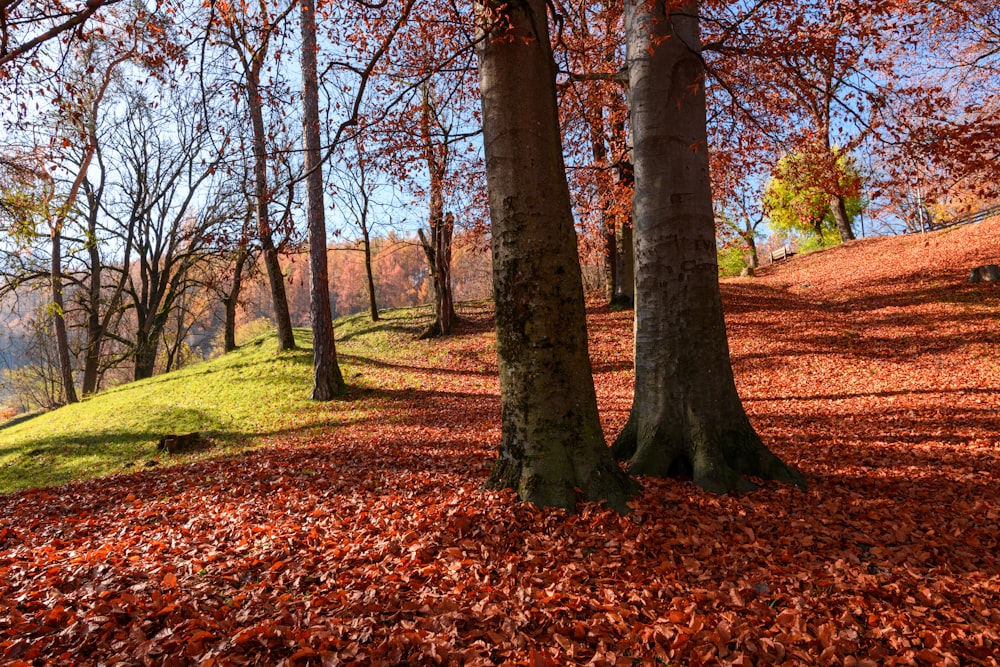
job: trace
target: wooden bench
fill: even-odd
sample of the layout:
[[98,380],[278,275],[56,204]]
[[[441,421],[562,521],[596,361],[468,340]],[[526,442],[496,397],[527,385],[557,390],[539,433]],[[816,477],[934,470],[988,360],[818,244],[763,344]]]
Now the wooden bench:
[[786,259],[796,254],[790,250],[787,246],[783,246],[775,250],[772,250],[770,254],[771,263],[772,263]]

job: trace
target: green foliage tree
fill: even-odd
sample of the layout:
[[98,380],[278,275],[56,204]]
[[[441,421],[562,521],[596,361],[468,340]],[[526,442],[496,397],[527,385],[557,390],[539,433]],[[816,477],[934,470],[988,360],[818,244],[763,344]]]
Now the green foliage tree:
[[787,234],[812,235],[812,241],[818,248],[842,242],[832,206],[835,198],[843,200],[849,222],[853,225],[853,221],[867,207],[867,201],[860,194],[864,179],[852,157],[838,148],[828,152],[821,149],[812,148],[787,154],[779,160],[765,189],[763,201],[764,208],[773,230]]

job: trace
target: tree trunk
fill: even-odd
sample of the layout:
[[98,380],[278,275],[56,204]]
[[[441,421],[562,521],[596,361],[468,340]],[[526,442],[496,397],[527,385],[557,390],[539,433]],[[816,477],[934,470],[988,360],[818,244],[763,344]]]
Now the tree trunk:
[[619,260],[617,254],[617,237],[613,218],[605,210],[602,214],[602,231],[605,287],[605,296],[609,305],[615,305],[615,300],[619,290],[618,273]]
[[448,147],[446,143],[435,146],[431,132],[431,122],[432,110],[428,88],[424,86],[423,91],[421,121],[421,131],[425,161],[427,165],[429,178],[429,217],[430,239],[429,242],[421,229],[419,233],[428,262],[433,285],[435,308],[435,321],[421,334],[420,339],[450,335],[456,316],[453,305],[450,271],[451,257],[451,243],[454,226],[454,219],[451,213],[444,215],[444,185]]
[[54,330],[64,398],[67,404],[78,402],[75,387],[65,319],[62,279],[61,252],[61,221],[53,227],[51,235],[51,289],[52,293]]
[[449,212],[441,218],[435,239],[436,240],[434,273],[436,286],[435,294],[436,314],[438,322],[439,334],[443,336],[449,335],[452,331],[455,315],[452,294],[451,273],[452,242],[454,227],[454,216]]
[[631,219],[626,219],[617,225],[616,233],[617,291],[612,305],[618,308],[633,308],[635,296],[635,272],[633,232]]
[[666,17],[666,0],[626,0],[627,48],[632,96],[631,120],[635,135],[634,156],[636,187],[634,206],[636,273],[635,377],[634,404],[628,421],[613,448],[617,457],[630,460],[630,473],[658,476],[690,475],[698,486],[718,493],[754,487],[743,475],[782,480],[805,486],[803,475],[785,465],[765,447],[750,424],[737,393],[731,367],[719,288],[714,223],[708,167],[704,73],[699,51],[698,5],[692,2]]
[[270,199],[267,186],[267,162],[266,133],[262,113],[262,101],[259,89],[259,66],[256,62],[249,68],[247,80],[248,92],[248,104],[253,134],[255,215],[262,248],[262,253],[270,289],[275,324],[278,336],[278,351],[291,350],[296,348],[283,276],[280,265],[279,256],[274,244],[268,209]]
[[[622,208],[628,213],[622,214],[619,207],[619,215],[615,225],[616,261],[616,274],[617,286],[612,306],[618,308],[633,308],[635,293],[634,248],[632,224],[631,205]],[[624,127],[624,123],[616,123],[613,129],[614,144],[619,147],[619,154],[615,163],[613,172],[617,191],[626,193],[630,200],[634,193],[634,170],[632,164],[632,132]],[[631,100],[631,92],[627,96]]]
[[[755,232],[752,228],[746,230],[743,234],[743,238],[747,246],[746,261],[747,268],[754,269],[758,268],[759,264],[758,252],[755,237]],[[747,226],[750,226],[751,222],[747,222]]]
[[818,244],[822,247],[824,243],[823,226],[824,218],[817,218],[813,220],[813,232],[816,236]]
[[366,272],[370,317],[373,323],[379,321],[379,313],[378,309],[376,291],[373,274],[370,235],[368,230],[367,223],[362,225],[364,260]]
[[480,37],[477,42],[491,229],[498,357],[502,403],[502,430],[498,456],[486,486],[491,489],[513,488],[524,501],[574,510],[578,489],[589,500],[604,500],[623,513],[634,485],[611,458],[601,430],[588,351],[582,280],[561,145],[555,89],[556,68],[549,43],[545,0],[514,0],[503,5],[476,5]]
[[613,154],[615,158],[613,173],[618,191],[622,193],[621,197],[628,200],[628,206],[619,208],[619,216],[616,222],[617,277],[618,285],[613,306],[617,308],[633,308],[635,293],[634,246],[632,224],[632,199],[634,195],[633,136],[631,124],[626,124],[621,112],[627,112],[631,104],[631,88],[627,79],[624,83],[626,109],[622,110],[620,98],[616,98],[615,104],[612,108],[616,119],[612,127]]
[[[609,304],[613,306],[618,290],[618,267],[617,248],[614,217],[609,210],[610,204],[607,198],[611,193],[605,188],[598,186],[601,193],[601,212],[600,216],[605,284],[605,295]],[[587,116],[593,161],[596,168],[595,173],[599,173],[599,183],[608,184],[603,172],[608,166],[608,150],[605,142],[604,119],[604,106],[599,106],[595,109],[588,109]]]
[[237,350],[235,335],[236,323],[236,313],[242,286],[244,268],[250,253],[244,248],[237,251],[236,260],[233,271],[233,282],[230,292],[222,298],[225,311],[224,334],[224,352],[228,353]]
[[82,393],[85,397],[97,392],[101,348],[103,340],[103,334],[100,309],[101,297],[102,263],[96,235],[97,210],[92,201],[90,209],[87,247],[90,265],[90,272],[88,289],[87,340],[84,352],[84,365],[82,383]]
[[452,242],[454,227],[454,217],[450,212],[440,217],[436,223],[432,220],[429,239],[423,229],[418,229],[418,235],[428,263],[435,306],[435,321],[424,331],[420,334],[419,338],[426,339],[450,334],[458,315],[454,311],[453,293],[451,281]]
[[834,219],[843,242],[855,240],[855,237],[846,208],[846,198],[840,195],[832,195],[830,204]]
[[152,377],[155,369],[155,363],[158,351],[159,343],[159,331],[149,333],[140,329],[136,335],[136,345],[134,353],[134,362],[133,379],[136,381]]
[[318,100],[317,52],[315,0],[303,0],[301,4],[303,107],[304,167],[306,177],[306,213],[308,230],[311,280],[311,312],[313,340],[314,382],[312,396],[313,400],[329,400],[343,393],[345,384],[337,359],[330,304],[326,230]]

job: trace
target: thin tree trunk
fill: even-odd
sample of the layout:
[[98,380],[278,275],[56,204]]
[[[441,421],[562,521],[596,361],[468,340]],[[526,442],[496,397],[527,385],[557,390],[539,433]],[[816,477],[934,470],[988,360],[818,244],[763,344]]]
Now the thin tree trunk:
[[438,231],[436,235],[435,264],[435,277],[436,287],[435,296],[436,310],[440,335],[445,336],[451,333],[455,317],[451,284],[451,269],[452,241],[454,226],[454,216],[449,212],[442,217]]
[[[104,299],[102,280],[104,269],[97,240],[97,223],[104,185],[104,166],[100,151],[96,149],[97,144],[96,125],[91,124],[91,141],[94,146],[101,174],[101,183],[96,192],[88,194],[90,211],[88,223],[88,250],[91,272],[88,294],[88,308],[87,339],[85,348],[82,392],[85,397],[98,392],[101,376],[100,362],[103,342],[112,325],[112,319],[116,316],[121,317],[121,300],[128,280],[135,226],[129,223],[125,241],[123,245],[124,255],[120,260],[120,272],[118,280],[109,298]],[[101,316],[102,300],[104,300],[104,312]]]
[[267,162],[266,133],[262,113],[262,101],[259,89],[258,73],[256,62],[248,74],[248,103],[253,133],[255,215],[272,301],[275,324],[278,336],[278,351],[291,350],[296,348],[284,280],[280,265],[279,254],[275,247],[270,222],[268,206],[270,201],[267,185]]
[[619,260],[617,254],[617,236],[613,217],[609,215],[607,211],[602,211],[602,231],[605,285],[605,297],[609,305],[614,305],[616,296],[619,290],[618,275]]
[[451,242],[455,218],[450,213],[446,216],[444,212],[444,179],[446,175],[447,144],[435,146],[431,132],[432,110],[428,88],[424,86],[421,113],[421,133],[429,178],[429,214],[430,242],[420,230],[419,234],[429,265],[434,290],[435,320],[419,337],[426,338],[449,335],[456,317],[453,306],[450,271],[451,255]]
[[747,245],[746,262],[748,268],[752,270],[758,268],[759,264],[758,253],[754,233],[751,231],[744,236]]
[[823,218],[818,218],[813,220],[813,232],[816,236],[818,244],[821,246],[824,244],[823,225]]
[[235,336],[236,322],[236,313],[242,286],[244,268],[250,253],[245,249],[241,248],[238,252],[233,271],[233,282],[230,292],[222,298],[225,310],[224,335],[224,352],[228,353],[237,349]]
[[315,0],[301,0],[301,17],[303,98],[304,169],[306,176],[306,211],[309,241],[311,280],[311,312],[313,341],[314,383],[312,395],[313,400],[329,400],[343,393],[345,384],[337,359],[330,304],[327,247],[318,101],[317,50]]
[[53,227],[51,235],[51,289],[52,293],[54,329],[64,398],[66,403],[74,403],[78,401],[75,387],[65,319],[65,314],[62,279],[61,248],[61,221]]
[[373,274],[370,235],[368,230],[367,223],[364,223],[361,230],[363,235],[363,241],[364,261],[366,272],[370,318],[372,322],[376,322],[380,320],[378,308],[375,284]]
[[502,400],[502,430],[498,457],[486,485],[490,488],[513,488],[522,499],[541,505],[575,509],[578,489],[586,499],[604,500],[621,512],[635,487],[610,456],[601,429],[589,359],[582,281],[570,201],[562,155],[555,89],[556,69],[550,46],[545,0],[515,0],[501,5],[476,5],[479,30],[487,32],[477,42],[491,226],[498,357]]
[[[631,129],[627,130],[623,121],[614,123],[612,136],[614,145],[619,149],[614,153],[617,157],[614,167],[614,176],[618,190],[627,193],[630,205],[623,207],[625,214],[619,213],[615,223],[616,263],[616,288],[613,306],[617,308],[632,308],[634,304],[635,288],[634,252],[631,199],[634,192],[634,170],[632,164],[632,138]],[[632,96],[626,83],[627,98]]]
[[92,204],[88,224],[88,252],[90,264],[90,272],[88,290],[87,342],[84,352],[84,369],[82,381],[82,393],[84,397],[97,392],[101,349],[103,337],[100,309],[101,298],[102,264],[99,248],[96,239],[96,232],[97,212]]
[[719,289],[714,220],[708,166],[704,71],[699,49],[698,2],[691,2],[667,16],[667,0],[626,0],[627,50],[631,86],[636,188],[634,206],[636,273],[635,378],[634,402],[629,420],[613,447],[617,457],[630,460],[630,472],[657,476],[690,475],[698,486],[717,492],[753,488],[744,474],[805,485],[802,475],[785,465],[763,445],[744,412],[733,378]]
[[[600,214],[601,236],[603,243],[602,253],[605,282],[605,292],[608,303],[613,305],[618,289],[618,270],[617,247],[615,229],[615,221],[609,210],[608,192],[602,192],[601,197],[602,201]],[[604,119],[604,107],[589,110],[587,119],[591,145],[592,157],[600,179],[606,185],[604,170],[608,165],[608,150],[605,142]]]

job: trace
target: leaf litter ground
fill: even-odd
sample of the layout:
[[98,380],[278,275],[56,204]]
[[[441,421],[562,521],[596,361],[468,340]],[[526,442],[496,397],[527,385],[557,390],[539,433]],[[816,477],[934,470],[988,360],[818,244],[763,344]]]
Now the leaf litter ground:
[[[236,457],[0,497],[0,662],[11,665],[603,664],[668,664],[997,665],[1000,652],[1000,285],[966,284],[970,267],[1000,261],[1000,220],[923,236],[863,240],[765,269],[757,279],[727,281],[723,287],[737,381],[752,421],[772,449],[807,473],[808,492],[775,485],[738,496],[714,497],[683,481],[643,479],[644,491],[624,518],[586,502],[576,516],[519,503],[510,493],[481,492],[498,435],[499,402],[490,318],[484,308],[467,310],[460,335],[447,341],[401,342],[381,360],[370,360],[347,401],[378,411],[379,418],[328,430],[293,433]],[[630,315],[594,306],[590,316],[592,355],[606,433],[612,438],[627,416],[631,390]]]

